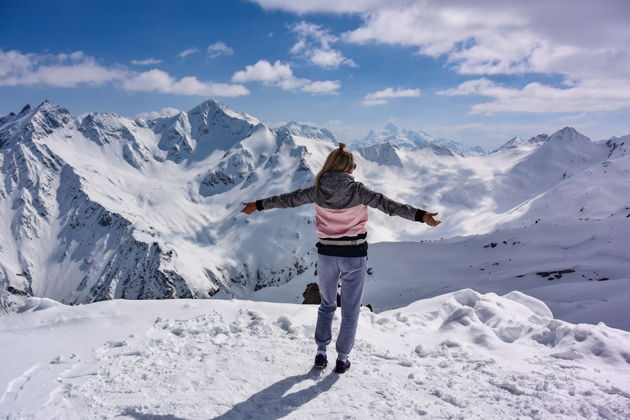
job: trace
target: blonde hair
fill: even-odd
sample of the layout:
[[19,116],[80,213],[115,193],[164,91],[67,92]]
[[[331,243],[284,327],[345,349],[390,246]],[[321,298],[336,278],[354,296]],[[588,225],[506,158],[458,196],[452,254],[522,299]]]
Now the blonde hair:
[[351,172],[355,167],[354,159],[352,154],[349,150],[345,149],[345,143],[339,143],[339,148],[335,149],[329,154],[322,168],[316,176],[315,181],[315,185],[318,189],[321,182],[321,178],[325,173],[336,171]]

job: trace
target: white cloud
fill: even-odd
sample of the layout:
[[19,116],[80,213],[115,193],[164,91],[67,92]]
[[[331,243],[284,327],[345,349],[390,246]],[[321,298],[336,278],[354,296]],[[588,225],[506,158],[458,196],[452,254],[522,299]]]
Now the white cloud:
[[123,90],[134,92],[138,91],[167,93],[185,95],[212,96],[237,96],[246,95],[250,92],[243,85],[207,82],[203,82],[194,77],[186,77],[178,79],[161,70],[154,69],[143,72],[132,71],[123,66],[114,66],[108,67],[101,64],[94,58],[86,56],[80,52],[56,55],[46,54],[24,54],[18,51],[0,51],[0,86],[32,86],[39,85],[70,88],[83,85],[96,86],[110,84]]
[[270,83],[293,78],[293,73],[289,65],[281,63],[278,59],[273,65],[266,60],[260,60],[254,65],[247,65],[245,69],[246,70],[238,71],[232,76],[232,82],[243,83],[257,81],[265,83]]
[[247,95],[249,92],[244,86],[209,82],[202,82],[194,77],[185,77],[179,80],[171,76],[165,72],[157,69],[154,69],[132,76],[122,80],[122,86],[124,90],[131,91],[137,91],[169,93],[176,94],[202,96],[238,96]]
[[561,88],[553,87],[534,82],[528,84],[520,89],[507,87],[484,78],[464,82],[455,88],[437,92],[440,95],[454,96],[461,95],[473,95],[489,97],[493,99],[489,102],[479,103],[472,106],[471,112],[489,114],[500,112],[536,112],[540,113],[561,112],[610,111],[618,110],[630,107],[630,82],[621,80],[600,81],[600,80],[580,82],[571,86]]
[[127,72],[121,67],[115,67],[107,68],[101,65],[92,57],[87,57],[80,51],[70,54],[61,54],[57,55],[47,54],[24,54],[15,50],[5,52],[0,49],[0,86],[35,85],[46,85],[56,87],[74,87],[80,84],[88,84],[94,86],[101,85],[123,77]]
[[326,94],[335,93],[341,88],[341,84],[337,81],[309,81],[302,86],[301,90],[306,92],[315,93]]
[[[482,76],[505,74],[543,74],[560,76],[568,90],[540,84],[516,90],[527,95],[539,95],[538,99],[504,95],[501,106],[478,104],[473,110],[537,112],[540,104],[552,97],[554,106],[563,109],[581,108],[587,105],[602,109],[616,109],[627,106],[626,98],[630,98],[627,86],[630,82],[630,33],[628,26],[630,7],[627,0],[609,0],[602,2],[570,0],[541,1],[454,1],[448,2],[437,0],[320,0],[253,0],[266,9],[280,9],[302,15],[306,13],[355,13],[363,20],[356,28],[340,35],[347,42],[361,44],[374,43],[413,47],[418,54],[446,58],[450,68],[457,73]],[[596,89],[603,89],[604,93],[598,100],[593,96]],[[610,87],[613,81],[622,88],[616,94]]]
[[330,49],[329,50],[321,49],[313,49],[310,54],[310,59],[312,63],[320,67],[327,69],[333,69],[338,67],[343,64],[349,65],[351,67],[358,67],[354,61],[343,56],[339,51]]
[[357,67],[356,63],[351,59],[344,56],[340,51],[333,48],[331,45],[338,41],[338,37],[334,35],[328,30],[319,25],[302,21],[291,27],[291,31],[297,35],[297,40],[290,50],[291,53],[313,64],[326,69],[332,69],[337,68],[341,65],[347,65],[351,67]]
[[170,117],[176,115],[182,111],[175,108],[166,107],[159,111],[145,112],[138,115],[134,118],[146,120],[150,120],[159,118]]
[[3,78],[8,75],[29,72],[33,65],[33,56],[31,55],[23,54],[18,51],[13,50],[7,51],[0,50],[0,78]]
[[234,54],[234,50],[221,41],[218,41],[208,46],[207,51],[210,58],[215,58],[224,55],[230,55]]
[[308,79],[295,77],[289,64],[285,64],[278,60],[272,64],[266,60],[260,60],[255,64],[246,66],[245,70],[235,72],[231,80],[236,83],[260,82],[266,85],[279,87],[284,90],[300,90],[305,92],[321,94],[336,94],[342,85],[337,81],[313,81]]
[[367,94],[362,102],[363,105],[373,106],[374,105],[380,105],[388,103],[388,99],[400,98],[417,97],[421,95],[420,89],[409,89],[397,88],[395,89],[390,87],[385,89]]
[[199,51],[197,48],[189,48],[182,51],[178,54],[179,57],[184,58]]
[[136,65],[148,66],[149,65],[154,65],[162,63],[162,59],[149,58],[148,59],[144,59],[138,60],[135,59],[131,60],[131,64]]

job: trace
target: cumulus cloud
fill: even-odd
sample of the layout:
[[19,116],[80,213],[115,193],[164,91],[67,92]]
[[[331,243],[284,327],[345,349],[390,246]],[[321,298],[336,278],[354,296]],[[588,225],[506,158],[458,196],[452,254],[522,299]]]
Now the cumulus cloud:
[[124,90],[131,91],[157,92],[187,95],[210,96],[236,96],[247,95],[249,92],[244,86],[219,83],[203,82],[194,77],[185,77],[179,80],[171,76],[165,72],[157,69],[153,69],[148,71],[131,76],[121,80],[121,85]]
[[394,88],[396,89],[390,87],[385,89],[367,94],[362,102],[363,105],[367,105],[369,106],[386,104],[391,99],[397,98],[401,98],[418,97],[421,93],[419,89],[412,89]]
[[207,51],[209,58],[215,58],[224,55],[230,55],[234,54],[234,50],[221,41],[218,41],[208,46]]
[[175,108],[170,107],[166,107],[159,111],[146,112],[139,114],[135,117],[136,119],[149,120],[160,118],[170,117],[176,115],[182,111]]
[[101,65],[93,57],[87,57],[80,51],[70,54],[24,54],[16,50],[6,51],[0,50],[0,86],[35,85],[46,85],[56,87],[73,87],[79,84],[86,84],[94,86],[102,85],[125,76],[126,72],[122,67],[107,68]]
[[271,83],[286,79],[293,78],[293,73],[289,65],[281,63],[278,59],[273,65],[266,60],[260,60],[254,65],[247,65],[245,69],[246,70],[238,71],[232,76],[232,82],[242,83],[255,81],[259,81],[265,83]]
[[324,94],[335,94],[341,88],[341,84],[337,81],[313,81],[308,79],[295,77],[289,64],[285,64],[278,60],[272,64],[266,60],[260,60],[253,65],[247,65],[245,70],[235,72],[231,80],[236,83],[260,82],[266,85],[279,87],[284,90],[298,90],[311,93]]
[[199,51],[197,48],[189,48],[182,51],[178,54],[179,57],[184,58],[195,53]]
[[479,103],[472,106],[471,112],[478,114],[490,114],[498,112],[570,112],[593,111],[612,111],[630,107],[630,82],[618,80],[592,80],[582,81],[569,87],[552,87],[536,82],[530,83],[521,88],[507,87],[484,78],[466,81],[455,88],[436,92],[441,95],[455,96],[460,95],[469,95],[483,96],[493,98],[490,102]]
[[[563,86],[559,87],[547,84],[532,84],[525,88],[516,90],[525,95],[540,95],[538,100],[504,94],[501,101],[493,105],[483,104],[472,107],[475,112],[491,109],[495,112],[514,110],[525,112],[538,112],[540,103],[553,96],[555,107],[545,106],[545,110],[558,110],[595,105],[599,109],[617,109],[628,106],[625,98],[630,97],[627,86],[630,81],[630,34],[627,24],[630,14],[630,4],[625,0],[609,0],[605,2],[578,0],[534,0],[525,2],[491,1],[383,0],[306,0],[297,2],[290,0],[252,0],[266,9],[280,9],[302,15],[306,13],[353,13],[359,16],[361,24],[339,36],[345,41],[358,44],[373,43],[412,47],[417,54],[445,58],[450,68],[457,73],[476,76],[489,76],[509,74],[543,74],[559,76],[564,79]],[[593,97],[594,89],[603,88],[604,94],[597,100]],[[610,85],[622,86],[617,94],[609,89]]]
[[162,63],[162,59],[148,58],[147,59],[135,60],[137,59],[131,60],[131,64],[136,65],[146,66],[151,65],[156,65]]
[[334,49],[331,45],[338,41],[338,37],[334,35],[328,30],[319,25],[303,21],[291,26],[291,31],[296,34],[297,40],[290,51],[294,55],[300,57],[313,64],[326,69],[333,69],[343,65],[347,65],[351,67],[358,67],[353,60],[346,57],[338,50]]
[[0,49],[0,86],[33,86],[37,85],[72,88],[84,85],[93,86],[99,86],[109,84],[126,91],[136,92],[138,91],[167,93],[185,95],[212,96],[237,96],[246,95],[250,92],[243,85],[207,82],[203,82],[194,77],[186,77],[178,79],[159,69],[154,69],[142,72],[133,71],[123,66],[104,66],[92,57],[86,56],[81,52],[54,55],[50,54],[24,54],[15,50],[5,52]]
[[325,94],[334,93],[341,89],[341,84],[337,81],[307,81],[300,89],[306,92]]

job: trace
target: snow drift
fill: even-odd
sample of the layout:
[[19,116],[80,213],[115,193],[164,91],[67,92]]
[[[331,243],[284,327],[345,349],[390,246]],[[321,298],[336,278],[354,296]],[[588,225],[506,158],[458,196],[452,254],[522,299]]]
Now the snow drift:
[[309,371],[315,347],[312,340],[317,306],[229,300],[113,301],[69,307],[44,298],[29,298],[23,311],[0,318],[0,345],[4,352],[0,377],[0,412],[11,418],[178,418],[197,419],[220,418],[317,418],[323,416],[350,418],[513,418],[524,416],[538,419],[623,418],[630,416],[628,377],[630,373],[630,334],[601,325],[572,324],[552,318],[545,303],[516,291],[499,296],[465,289],[378,314],[362,310],[351,368],[345,375],[334,374],[329,367],[322,375]]

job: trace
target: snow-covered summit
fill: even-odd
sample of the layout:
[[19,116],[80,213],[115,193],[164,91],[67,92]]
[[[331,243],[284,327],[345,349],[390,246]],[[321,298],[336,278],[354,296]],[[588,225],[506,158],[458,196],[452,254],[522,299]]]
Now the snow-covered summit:
[[443,138],[436,138],[423,131],[418,131],[402,128],[390,121],[381,129],[373,129],[368,132],[365,137],[352,141],[353,147],[367,147],[378,144],[389,143],[397,147],[407,149],[415,149],[422,148],[430,150],[436,155],[451,156],[455,154],[466,155],[477,155],[485,153],[483,149],[479,146],[469,147],[463,145],[455,141]]
[[303,137],[331,141],[336,145],[338,141],[332,132],[327,129],[318,127],[311,125],[295,122],[292,121],[285,125],[276,128],[275,131],[284,135],[290,134],[291,135]]
[[4,124],[0,125],[0,147],[2,147],[11,140],[14,142],[19,141],[26,141],[42,139],[51,134],[54,130],[63,126],[74,120],[68,110],[49,101],[46,100],[34,108],[28,104],[16,115],[9,114],[9,118],[6,118]]
[[191,120],[195,120],[197,116],[202,122],[207,124],[212,119],[225,119],[229,118],[233,119],[242,120],[253,126],[260,124],[260,121],[256,118],[246,113],[238,113],[218,101],[213,99],[210,99],[194,107],[187,112]]
[[362,157],[369,161],[382,165],[403,167],[403,166],[400,156],[398,155],[399,147],[389,142],[384,142],[386,143],[375,144],[367,146],[359,146],[356,150]]
[[591,144],[593,143],[589,138],[582,134],[578,132],[575,128],[571,127],[565,127],[552,134],[546,142],[555,142],[574,143]]
[[525,140],[517,136],[514,137],[498,148],[491,153],[508,150],[514,149],[525,146],[535,146],[545,142],[549,140],[549,136],[545,134],[540,134],[529,139]]
[[589,138],[582,134],[572,127],[565,127],[550,135],[544,134],[540,134],[531,138],[526,140],[519,137],[518,136],[514,137],[498,148],[493,151],[493,153],[522,148],[534,148],[542,145],[546,143],[572,145],[571,147],[584,147],[589,148],[593,143]]
[[423,147],[427,147],[432,140],[432,137],[425,133],[401,128],[394,123],[390,121],[381,129],[372,129],[361,139],[353,141],[353,146],[368,146],[388,142],[396,146],[408,148]]
[[613,137],[605,141],[606,146],[609,148],[609,157],[619,157],[626,156],[630,147],[630,134],[620,137]]

